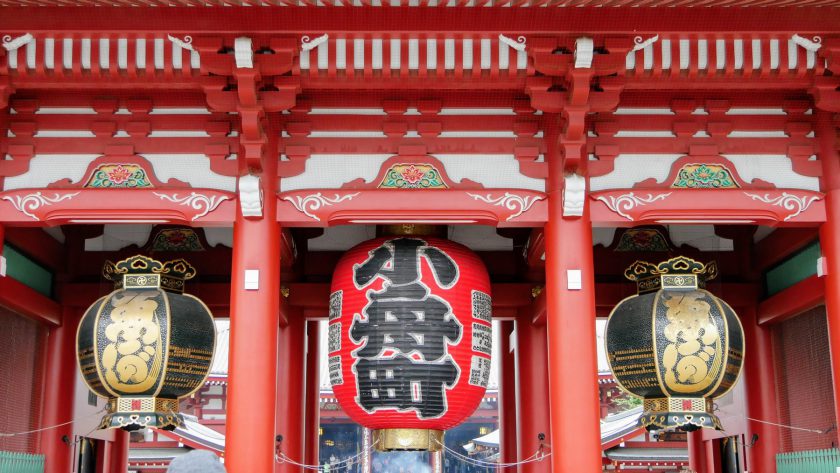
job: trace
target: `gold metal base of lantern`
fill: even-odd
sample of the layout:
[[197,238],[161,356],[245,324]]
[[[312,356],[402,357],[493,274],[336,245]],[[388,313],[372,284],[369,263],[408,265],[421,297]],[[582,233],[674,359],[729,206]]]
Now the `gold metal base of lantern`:
[[638,425],[648,430],[675,429],[689,432],[703,428],[722,430],[719,418],[713,414],[713,400],[701,398],[653,398],[644,400],[644,411],[639,420]]
[[107,413],[101,421],[99,428],[103,429],[112,428],[119,428],[129,431],[134,431],[149,427],[153,427],[165,430],[173,430],[177,427],[183,426],[184,418],[178,411],[178,399],[172,399],[148,397],[120,397],[109,399],[107,407]]
[[395,429],[381,429],[372,431],[372,437],[376,450],[381,452],[396,451],[425,451],[436,452],[442,450],[444,438],[444,432],[439,430],[417,429],[405,429],[397,428]]

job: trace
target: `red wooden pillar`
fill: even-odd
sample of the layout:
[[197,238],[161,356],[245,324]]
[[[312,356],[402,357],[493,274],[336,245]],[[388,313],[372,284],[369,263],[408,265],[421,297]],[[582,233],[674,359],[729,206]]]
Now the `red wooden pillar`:
[[819,143],[819,157],[823,166],[823,183],[826,194],[826,220],[820,228],[820,240],[821,252],[825,259],[825,298],[830,348],[836,423],[840,426],[840,155],[837,150],[837,133],[832,114],[818,109],[815,113],[816,125],[815,133]]
[[704,442],[706,453],[706,463],[705,465],[706,469],[705,473],[716,473],[721,471],[721,463],[720,440],[718,439]]
[[114,441],[110,443],[110,451],[108,457],[109,468],[108,469],[108,473],[125,473],[128,471],[129,449],[130,437],[128,432],[117,428],[114,433]]
[[[45,373],[46,385],[44,391],[41,425],[50,426],[64,423],[73,419],[77,367],[76,360],[75,337],[81,313],[76,309],[64,308],[62,312],[62,325],[50,327],[48,334]],[[41,431],[39,440],[40,450],[45,456],[45,473],[65,473],[71,471],[73,452],[71,444],[73,437],[73,425],[69,424],[57,428]]]
[[[756,306],[738,308],[745,334],[745,344],[751,350],[744,362],[744,380],[746,387],[748,417],[769,422],[779,423],[777,406],[775,366],[774,368],[771,333],[768,327],[758,326],[756,318]],[[774,473],[776,469],[775,457],[780,451],[780,433],[778,427],[771,425],[748,420],[747,442],[751,447],[746,449],[749,471]],[[754,435],[759,435],[755,442],[751,440]]]
[[687,434],[688,440],[689,468],[697,473],[707,473],[706,466],[706,454],[705,445],[702,438],[702,431],[694,431]]
[[[583,215],[579,217],[563,217],[564,166],[559,153],[548,153],[549,178],[547,186],[548,194],[548,221],[545,226],[546,286],[549,382],[551,412],[552,456],[552,472],[557,473],[601,472],[602,455],[600,441],[600,410],[597,377],[597,362],[592,231],[588,202],[583,201]],[[586,156],[582,149],[584,143],[569,143],[564,145],[566,155]]]
[[309,465],[319,465],[320,419],[320,358],[319,356],[320,324],[317,320],[307,322],[307,347],[306,370],[305,445],[305,463]]
[[234,229],[233,255],[231,279],[229,377],[228,391],[225,462],[229,473],[268,473],[274,471],[275,421],[277,358],[280,292],[280,228],[276,221],[277,161],[275,142],[265,154],[261,182],[264,198],[263,217],[253,220],[243,218],[238,205]]
[[[301,312],[296,309],[290,309],[288,313],[288,325],[280,329],[280,336],[279,365],[277,382],[278,394],[276,410],[276,434],[283,436],[279,448],[288,458],[297,463],[304,463],[304,414],[305,404],[304,394],[307,384],[304,380],[306,359],[305,355],[306,321]],[[302,468],[287,462],[281,462],[276,465],[275,471],[279,473],[300,472]]]
[[499,416],[501,441],[500,457],[502,463],[514,463],[518,460],[517,443],[517,409],[515,366],[515,356],[511,351],[510,339],[514,329],[514,321],[503,321],[499,324],[500,332],[500,404],[501,408]]
[[[516,323],[516,357],[518,425],[517,430],[517,446],[522,458],[530,457],[539,450],[542,443],[539,439],[540,434],[545,435],[545,446],[550,445],[550,416],[548,386],[547,347],[546,329],[544,325],[535,325],[521,317]],[[545,473],[550,471],[550,457],[540,462],[533,462],[518,466],[517,471],[521,473]],[[530,315],[530,311],[523,311],[523,315]]]

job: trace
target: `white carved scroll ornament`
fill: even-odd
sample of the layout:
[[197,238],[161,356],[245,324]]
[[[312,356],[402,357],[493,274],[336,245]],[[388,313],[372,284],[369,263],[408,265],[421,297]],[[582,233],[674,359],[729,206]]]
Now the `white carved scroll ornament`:
[[2,46],[8,51],[12,51],[17,49],[29,43],[35,39],[31,33],[26,33],[26,34],[13,38],[9,35],[3,36],[2,41]]
[[638,196],[633,192],[629,192],[618,196],[612,196],[610,195],[597,197],[597,200],[602,201],[610,210],[627,219],[633,221],[633,217],[626,212],[638,206],[644,206],[652,203],[658,200],[664,200],[672,193],[666,193],[654,195],[649,193],[646,197]]
[[529,210],[537,201],[545,199],[545,196],[521,196],[507,192],[501,196],[495,197],[491,194],[482,195],[469,193],[467,194],[475,199],[495,206],[499,206],[514,212],[506,218],[506,222],[512,220]]
[[329,34],[324,34],[318,37],[312,38],[308,35],[301,38],[301,51],[310,51],[316,48],[327,41],[329,38]]
[[808,209],[812,203],[822,198],[818,196],[808,195],[799,196],[783,191],[781,195],[773,196],[769,193],[762,195],[743,192],[746,196],[754,200],[759,201],[774,206],[780,207],[791,212],[784,218],[784,221],[789,221]]
[[32,212],[42,207],[52,205],[62,201],[71,199],[80,193],[79,192],[60,194],[62,193],[54,193],[51,197],[43,195],[41,191],[24,195],[4,196],[3,200],[9,201],[16,209],[34,220],[39,220],[41,219]]
[[244,217],[263,217],[263,192],[260,185],[260,177],[252,175],[247,175],[239,178],[238,186],[239,194],[239,201],[241,212]]
[[634,39],[634,46],[632,50],[634,52],[641,50],[654,43],[659,40],[659,35],[654,36],[647,39],[643,39],[642,36],[636,36]]
[[181,197],[176,193],[170,193],[172,194],[154,192],[154,194],[163,200],[169,201],[181,205],[187,206],[199,212],[191,219],[194,221],[199,219],[217,208],[222,202],[231,198],[230,196],[223,195],[209,196],[194,192],[189,195]]
[[795,44],[801,47],[810,52],[815,52],[819,50],[822,46],[822,38],[819,36],[814,36],[811,40],[798,34],[794,34],[791,39]]
[[591,68],[594,55],[594,42],[592,38],[586,37],[579,37],[576,41],[574,57],[575,56],[575,69],[587,68]]
[[167,35],[168,40],[179,47],[186,50],[194,51],[192,44],[193,40],[191,36],[187,35],[183,39],[176,37],[172,35]]
[[586,179],[578,174],[565,175],[565,184],[563,192],[563,216],[568,217],[578,217],[583,215],[586,192]]
[[309,211],[316,211],[323,207],[335,205],[347,200],[351,200],[355,197],[360,194],[359,192],[342,195],[336,193],[332,198],[323,196],[319,191],[318,193],[302,196],[289,196],[283,197],[283,200],[289,201],[298,211],[315,220],[320,221],[319,217]]
[[503,43],[517,51],[525,51],[526,47],[526,38],[523,36],[518,36],[515,40],[509,37],[499,33],[499,40]]

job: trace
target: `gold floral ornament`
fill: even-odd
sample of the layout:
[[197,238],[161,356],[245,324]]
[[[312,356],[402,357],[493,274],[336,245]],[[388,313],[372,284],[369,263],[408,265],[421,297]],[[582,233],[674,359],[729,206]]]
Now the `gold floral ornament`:
[[737,381],[743,361],[744,339],[742,327],[735,312],[724,302],[705,289],[706,282],[718,276],[718,268],[715,262],[704,264],[681,255],[658,264],[637,261],[624,272],[626,278],[637,283],[638,294],[619,303],[611,313],[606,330],[606,350],[611,368],[620,386],[626,391],[644,400],[644,411],[639,424],[649,429],[676,428],[689,431],[704,427],[721,429],[720,421],[712,412],[713,400],[727,393]]
[[196,270],[184,259],[162,262],[140,254],[116,263],[106,262],[103,268],[103,276],[114,283],[115,291],[95,302],[83,316],[77,336],[78,359],[83,378],[94,393],[108,399],[108,414],[102,419],[101,428],[118,427],[128,430],[153,427],[171,430],[183,423],[183,418],[178,412],[178,399],[190,395],[202,386],[210,370],[215,342],[215,328],[212,315],[203,302],[191,295],[183,294],[185,281],[196,277]]

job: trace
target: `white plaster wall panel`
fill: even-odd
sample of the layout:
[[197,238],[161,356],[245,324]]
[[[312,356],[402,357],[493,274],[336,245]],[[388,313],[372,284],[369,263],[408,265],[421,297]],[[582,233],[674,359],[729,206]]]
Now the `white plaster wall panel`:
[[593,245],[601,245],[607,247],[611,245],[614,239],[616,228],[606,227],[593,227],[592,232],[593,241]]
[[207,244],[211,246],[217,246],[221,245],[229,248],[233,248],[233,227],[204,227],[204,237],[207,241]]
[[18,189],[33,188],[43,188],[53,182],[67,178],[76,183],[83,179],[88,166],[101,155],[36,155],[30,160],[29,169],[26,173],[17,176],[5,177],[3,188],[6,191]]
[[345,251],[362,242],[376,237],[376,225],[342,225],[325,228],[322,235],[308,241],[308,249],[312,251]]
[[[361,178],[366,183],[371,183],[379,174],[383,163],[394,155],[354,155],[351,160],[345,155],[312,155],[306,162],[304,172],[300,175],[281,179],[281,191],[291,191],[305,189],[332,189],[341,187],[345,183]],[[519,172],[519,163],[513,155],[460,155],[433,155],[444,164],[445,170],[450,179],[457,183],[465,179],[480,183],[487,188],[512,188],[545,191],[545,180],[527,177]]]
[[438,154],[433,156],[442,162],[445,166],[447,175],[455,182],[459,182],[465,179],[480,183],[486,188],[505,188],[526,189],[543,192],[545,191],[545,180],[532,178],[519,173],[519,163],[513,155],[450,155]]
[[142,246],[147,242],[152,229],[154,225],[148,224],[105,224],[103,234],[94,238],[85,239],[85,251],[117,251],[128,246],[133,245]]
[[631,188],[637,183],[652,178],[658,183],[663,183],[670,173],[673,163],[685,155],[677,154],[621,154],[615,158],[613,171],[603,176],[594,177],[590,178],[590,188],[592,192],[610,189]]
[[759,242],[768,236],[777,229],[773,227],[763,226],[758,226],[752,240],[756,243]]
[[303,189],[322,188],[339,188],[344,183],[361,178],[367,183],[372,182],[377,176],[382,165],[393,154],[369,155],[355,155],[351,157],[344,155],[325,155],[313,154],[307,159],[304,172],[300,175],[281,179],[280,191],[291,191]]
[[145,154],[140,156],[148,160],[154,166],[154,174],[160,181],[165,182],[173,178],[187,183],[196,188],[206,188],[222,190],[232,192],[236,191],[236,178],[215,173],[210,168],[210,159],[203,154]]
[[498,234],[495,227],[483,225],[455,225],[448,228],[448,236],[450,240],[460,243],[475,251],[509,251],[513,249],[513,239],[505,238]]
[[203,409],[219,410],[223,408],[223,404],[221,399],[209,399],[205,405],[204,404]]
[[65,236],[60,226],[55,226],[51,227],[42,227],[42,230],[56,240],[62,243],[66,242],[65,241]]
[[722,155],[733,163],[739,176],[748,183],[755,179],[760,179],[773,184],[779,188],[801,189],[819,191],[819,178],[801,175],[795,172],[792,167],[792,162],[790,158],[784,155]]
[[715,234],[714,225],[669,225],[668,228],[671,241],[678,247],[684,244],[694,247],[702,251],[734,251],[734,245],[733,240],[721,238]]

